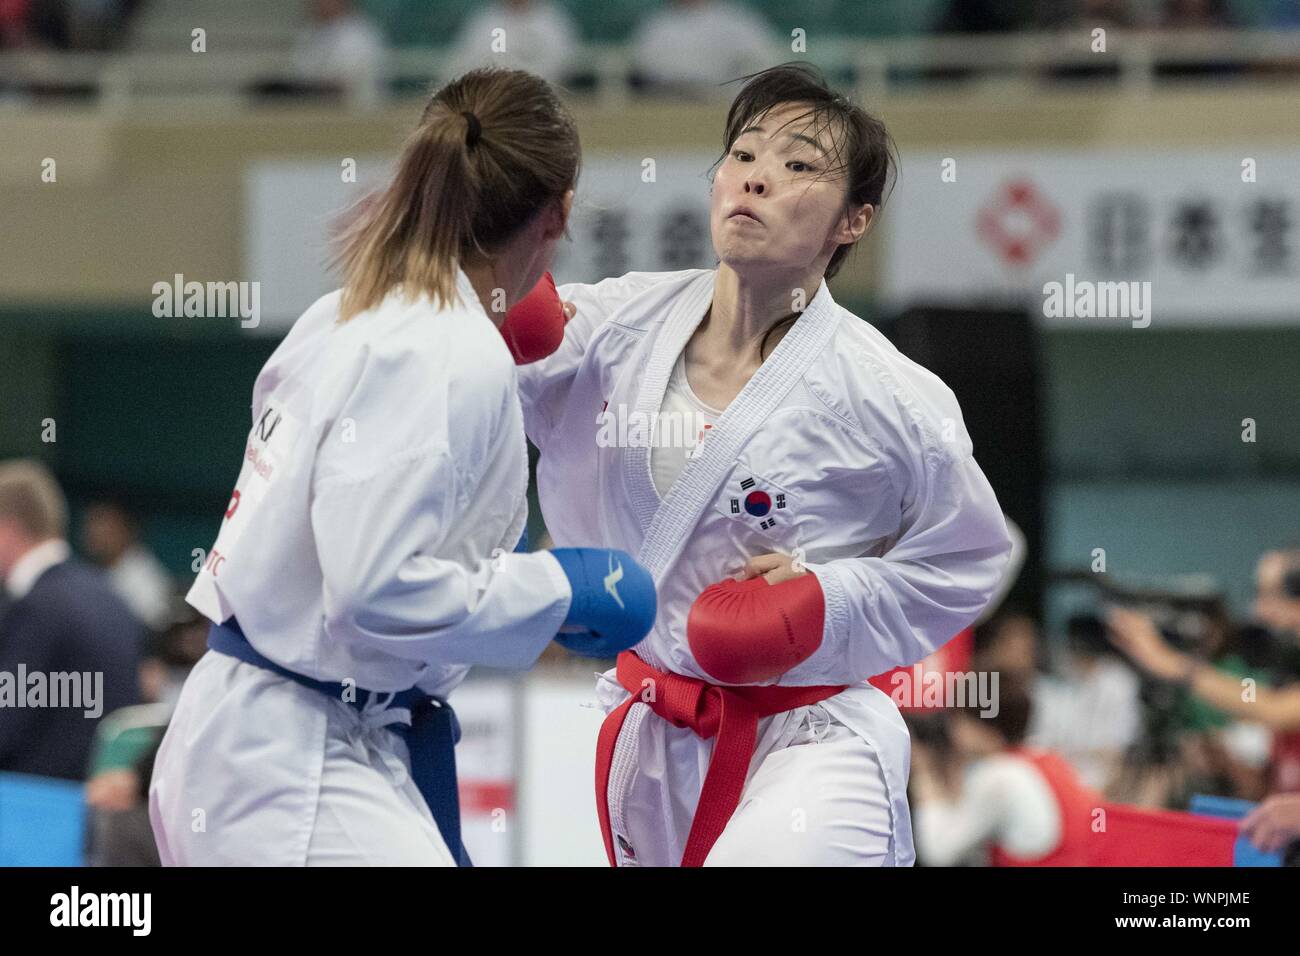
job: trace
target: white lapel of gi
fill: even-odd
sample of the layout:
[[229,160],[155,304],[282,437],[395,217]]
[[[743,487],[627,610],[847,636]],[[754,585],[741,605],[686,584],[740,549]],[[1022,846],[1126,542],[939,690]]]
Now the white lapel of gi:
[[[753,432],[774,412],[816,356],[822,352],[834,332],[839,317],[825,280],[798,320],[716,422],[695,455],[691,457],[661,503],[653,483],[648,447],[630,449],[625,459],[628,471],[625,477],[634,507],[646,531],[638,556],[657,581],[666,575],[705,508],[709,507],[718,486]],[[652,350],[638,396],[637,409],[649,420],[659,412],[672,368],[711,302],[715,273],[708,273],[688,286],[662,328]]]
[[[670,375],[678,357],[701,320],[712,297],[715,271],[704,272],[685,286],[654,340],[648,344],[650,353],[635,398],[635,410],[640,421],[653,421],[661,408]],[[635,442],[623,454],[625,486],[642,531],[650,527],[661,502],[653,481],[649,442]],[[646,543],[643,537],[642,553]]]

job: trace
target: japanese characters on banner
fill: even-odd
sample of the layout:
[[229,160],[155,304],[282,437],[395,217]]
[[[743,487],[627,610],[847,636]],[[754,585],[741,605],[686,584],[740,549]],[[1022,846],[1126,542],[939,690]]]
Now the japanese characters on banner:
[[[1026,304],[1050,324],[1104,324],[1116,327],[1187,324],[1300,322],[1300,153],[1244,148],[1211,152],[1053,151],[903,153],[901,176],[879,220],[886,255],[879,287],[886,301],[899,307],[915,302],[967,306],[977,303]],[[570,241],[561,242],[553,270],[559,281],[593,281],[627,272],[711,268],[716,264],[709,228],[709,173],[717,155],[702,150],[650,156],[614,152],[585,158],[570,227]],[[331,163],[269,162],[252,165],[246,176],[246,274],[260,281],[263,327],[282,330],[320,295],[338,286],[327,270],[329,224],[369,188],[382,183],[390,168],[386,160],[357,162],[354,182],[342,181],[339,167]]]
[[948,153],[904,153],[901,177],[880,221],[887,237],[883,294],[893,305],[992,302],[1026,304],[1048,323],[1108,324],[1116,327],[1183,324],[1300,322],[1300,153],[1242,148],[1236,151],[952,151]]
[[[628,153],[585,157],[569,230],[572,241],[561,242],[553,271],[559,281],[591,282],[632,271],[663,271],[716,265],[709,229],[709,172],[718,155],[703,150],[699,153],[646,156]],[[391,175],[391,159],[365,158],[349,171],[331,162],[267,161],[251,165],[245,173],[245,275],[261,284],[261,331],[283,332],[314,300],[340,284],[328,269],[330,228],[352,204]]]
[[632,271],[670,271],[694,268],[712,268],[717,264],[709,228],[710,172],[718,156],[704,151],[647,157],[631,154],[611,154],[585,158],[572,214],[570,233],[573,241],[561,243],[553,272],[560,282],[591,282]]

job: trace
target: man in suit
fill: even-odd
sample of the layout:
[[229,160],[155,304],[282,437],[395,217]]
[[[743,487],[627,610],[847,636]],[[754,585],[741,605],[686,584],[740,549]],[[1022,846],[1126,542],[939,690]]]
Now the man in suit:
[[143,627],[112,591],[103,573],[71,557],[66,538],[67,506],[60,488],[47,469],[35,461],[0,462],[0,576],[5,594],[0,608],[0,771],[84,780],[92,741],[99,718],[120,707],[139,702],[138,664],[145,637]]

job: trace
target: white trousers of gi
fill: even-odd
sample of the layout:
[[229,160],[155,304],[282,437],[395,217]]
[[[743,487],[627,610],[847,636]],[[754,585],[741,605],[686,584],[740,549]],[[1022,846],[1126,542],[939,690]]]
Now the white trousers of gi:
[[893,866],[893,838],[889,797],[878,758],[871,748],[842,724],[830,718],[818,724],[823,715],[811,711],[789,744],[768,754],[748,782],[738,808],[706,859],[705,866]]
[[[906,803],[907,747],[906,729],[889,699],[870,688],[851,691],[849,699],[800,707],[759,721],[757,744],[738,807],[706,859],[705,866],[908,866],[913,862],[910,821]],[[642,703],[631,707],[616,744],[607,799],[619,865],[679,866],[714,743],[686,729],[674,727]],[[607,711],[626,699],[627,693],[606,675],[599,693]],[[878,746],[887,746],[887,768]]]
[[455,866],[454,860],[412,778],[405,742],[373,717],[256,666],[210,651],[196,666],[187,681],[157,757],[150,792],[150,817],[163,865]]

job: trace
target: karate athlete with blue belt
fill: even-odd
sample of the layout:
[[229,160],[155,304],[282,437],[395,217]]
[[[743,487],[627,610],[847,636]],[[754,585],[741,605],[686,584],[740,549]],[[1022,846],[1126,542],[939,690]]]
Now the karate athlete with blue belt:
[[485,70],[459,77],[433,96],[402,154],[392,184],[363,207],[340,241],[344,288],[321,298],[298,320],[257,378],[242,468],[220,529],[187,599],[213,622],[208,653],[192,671],[159,752],[150,791],[150,814],[162,861],[170,865],[463,865],[452,746],[458,731],[447,697],[473,664],[526,669],[554,638],[579,653],[609,656],[639,641],[653,623],[657,601],[649,574],[618,550],[573,548],[515,553],[526,523],[527,454],[515,365],[553,351],[563,335],[563,313],[546,270],[566,223],[579,163],[577,129],[548,84],[524,72]]

